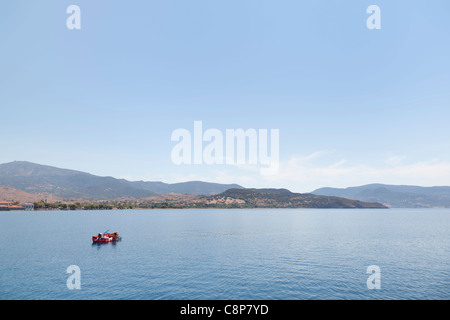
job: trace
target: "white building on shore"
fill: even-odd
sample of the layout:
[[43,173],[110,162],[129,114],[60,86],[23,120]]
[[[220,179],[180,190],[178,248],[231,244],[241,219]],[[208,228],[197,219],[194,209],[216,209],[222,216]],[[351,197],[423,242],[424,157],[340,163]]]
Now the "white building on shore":
[[34,204],[32,203],[25,203],[17,205],[13,205],[12,202],[4,201],[0,201],[0,211],[34,211]]

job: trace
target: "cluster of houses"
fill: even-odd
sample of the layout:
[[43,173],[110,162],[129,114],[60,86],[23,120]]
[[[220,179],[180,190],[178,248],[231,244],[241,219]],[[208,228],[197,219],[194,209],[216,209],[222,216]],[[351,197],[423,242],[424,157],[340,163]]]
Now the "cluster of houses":
[[18,210],[25,211],[33,211],[34,209],[34,204],[32,203],[14,204],[14,206],[12,202],[3,201],[0,201],[0,211],[20,211]]

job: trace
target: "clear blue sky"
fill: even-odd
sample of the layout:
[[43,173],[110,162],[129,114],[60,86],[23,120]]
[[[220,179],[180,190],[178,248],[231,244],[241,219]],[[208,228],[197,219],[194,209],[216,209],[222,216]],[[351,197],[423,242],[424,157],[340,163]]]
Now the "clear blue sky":
[[[237,182],[246,187],[285,187],[297,192],[307,192],[322,186],[343,187],[375,182],[397,184],[450,185],[450,2],[445,0],[415,1],[349,0],[345,1],[249,0],[92,1],[80,0],[56,0],[38,1],[9,0],[0,2],[0,140],[1,144],[0,163],[22,160],[133,180]],[[170,156],[175,143],[170,141],[171,133],[178,128],[193,130],[194,120],[202,120],[204,128],[231,129],[237,128],[280,129],[280,169],[277,175],[264,177],[252,166],[202,165],[174,165]],[[381,30],[368,30],[366,8],[373,3],[381,7]],[[68,30],[66,7],[76,3],[81,9],[81,30]]]

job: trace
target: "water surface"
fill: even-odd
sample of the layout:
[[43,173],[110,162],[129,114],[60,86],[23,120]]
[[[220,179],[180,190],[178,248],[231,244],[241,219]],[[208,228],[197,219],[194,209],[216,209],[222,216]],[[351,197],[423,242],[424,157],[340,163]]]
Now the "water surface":
[[[392,209],[386,210],[360,209],[252,209],[246,210],[202,209],[198,210],[150,210],[50,212],[9,212],[0,214],[0,299],[278,299],[450,299],[450,209]],[[107,229],[119,232],[123,238],[122,242],[92,245],[91,236]],[[366,283],[369,276],[366,272],[369,265],[378,265],[381,271],[381,290],[369,290]],[[70,265],[78,265],[81,271],[81,290],[68,290],[66,283],[70,274],[65,272]]]

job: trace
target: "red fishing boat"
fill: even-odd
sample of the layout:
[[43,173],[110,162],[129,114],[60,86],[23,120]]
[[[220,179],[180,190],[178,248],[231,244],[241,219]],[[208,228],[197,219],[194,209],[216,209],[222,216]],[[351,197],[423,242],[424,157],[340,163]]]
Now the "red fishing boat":
[[92,239],[93,243],[105,243],[122,240],[117,231],[113,233],[108,233],[107,231],[103,233],[99,233],[98,235],[92,236]]

